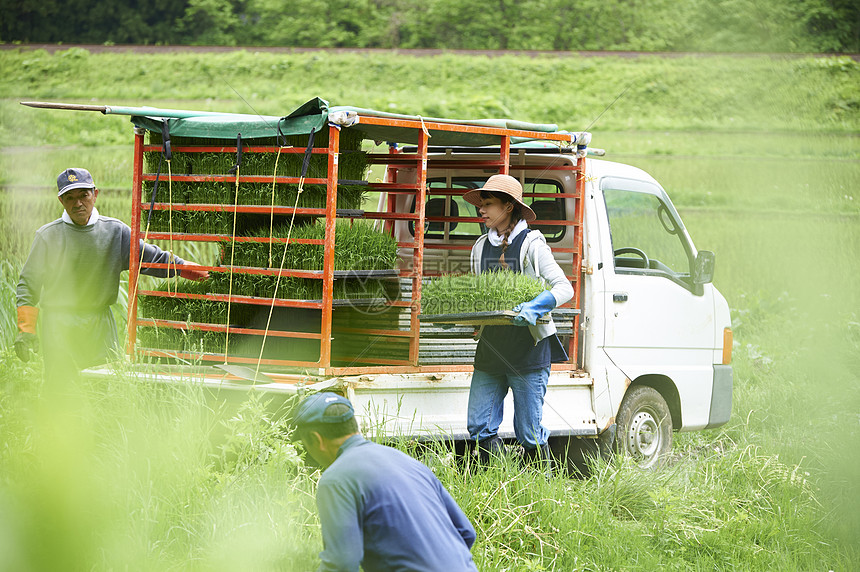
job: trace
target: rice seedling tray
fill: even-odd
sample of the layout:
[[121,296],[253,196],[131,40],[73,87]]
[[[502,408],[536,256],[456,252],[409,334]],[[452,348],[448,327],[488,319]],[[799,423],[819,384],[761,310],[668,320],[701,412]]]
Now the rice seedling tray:
[[[488,325],[513,325],[513,319],[519,314],[511,310],[499,310],[497,311],[485,311],[466,313],[444,314],[423,314],[419,315],[419,321],[434,323],[445,323],[471,325],[479,326]],[[537,319],[537,324],[547,324],[551,319],[547,316]]]

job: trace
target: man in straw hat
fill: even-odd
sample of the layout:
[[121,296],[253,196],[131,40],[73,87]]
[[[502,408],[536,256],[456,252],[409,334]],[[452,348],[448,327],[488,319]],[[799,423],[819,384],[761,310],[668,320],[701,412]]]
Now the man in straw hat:
[[519,181],[508,175],[493,175],[482,188],[469,191],[463,195],[464,200],[477,207],[488,232],[478,238],[471,251],[471,270],[475,273],[506,269],[542,279],[550,288],[532,300],[518,305],[513,310],[518,313],[512,326],[487,326],[482,329],[476,351],[468,405],[468,431],[477,444],[479,459],[486,463],[492,454],[502,451],[504,446],[497,432],[503,416],[503,401],[509,389],[513,391],[515,436],[524,450],[524,458],[547,471],[552,467],[548,442],[549,431],[542,425],[543,403],[552,362],[566,361],[568,357],[557,336],[555,323],[537,324],[537,319],[571,299],[574,292],[541,232],[528,229],[528,224],[536,219],[535,213],[522,200],[523,189]]
[[[130,227],[117,219],[100,215],[94,205],[99,193],[90,173],[83,168],[68,168],[57,177],[58,199],[64,210],[62,217],[40,228],[37,232],[29,255],[21,272],[17,288],[18,334],[15,341],[15,350],[20,360],[29,361],[31,351],[39,348],[36,325],[40,305],[42,311],[42,351],[44,355],[45,379],[49,381],[64,381],[82,369],[108,361],[118,349],[117,330],[110,307],[117,300],[121,272],[129,269],[130,245]],[[142,262],[177,264],[175,269],[142,269],[141,273],[162,277],[180,276],[193,280],[205,280],[208,272],[192,268],[196,265],[140,241]]]
[[456,572],[477,570],[469,551],[476,537],[474,528],[445,488],[426,466],[398,450],[365,440],[359,432],[351,402],[340,395],[323,391],[304,399],[292,414],[297,436],[311,456],[324,470],[317,487],[317,501],[324,545],[319,570],[358,571],[360,566],[366,572],[396,570],[418,570]]

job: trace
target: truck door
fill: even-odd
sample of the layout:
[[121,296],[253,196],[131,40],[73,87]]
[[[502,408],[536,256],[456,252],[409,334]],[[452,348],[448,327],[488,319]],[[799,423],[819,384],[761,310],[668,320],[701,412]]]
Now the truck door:
[[646,374],[664,375],[674,382],[683,406],[683,428],[690,429],[707,425],[712,377],[713,350],[715,342],[713,291],[709,285],[694,285],[691,277],[694,268],[695,252],[680,218],[663,190],[653,183],[617,177],[603,177],[600,186],[604,201],[606,217],[598,217],[602,225],[607,224],[612,247],[603,257],[605,325],[604,350],[613,363],[631,380]]

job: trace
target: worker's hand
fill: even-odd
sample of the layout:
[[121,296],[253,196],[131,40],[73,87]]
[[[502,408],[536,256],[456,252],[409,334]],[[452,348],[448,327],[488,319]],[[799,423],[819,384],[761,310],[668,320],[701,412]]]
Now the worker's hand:
[[29,362],[31,349],[34,353],[38,352],[38,338],[35,334],[27,332],[19,331],[14,343],[15,352],[20,360],[24,362]]
[[205,270],[194,269],[193,267],[201,265],[191,262],[187,262],[181,267],[180,274],[181,277],[189,280],[198,281],[203,281],[209,278],[209,272]]
[[518,312],[518,314],[513,320],[514,325],[523,326],[532,325],[536,325],[538,319],[550,311],[555,307],[556,303],[555,297],[548,291],[544,291],[532,300],[528,302],[522,303],[513,308],[513,312]]

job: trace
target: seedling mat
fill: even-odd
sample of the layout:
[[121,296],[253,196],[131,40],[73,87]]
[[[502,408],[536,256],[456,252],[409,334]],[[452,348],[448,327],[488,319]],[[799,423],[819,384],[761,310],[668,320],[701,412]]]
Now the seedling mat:
[[[419,315],[419,321],[434,323],[448,323],[480,326],[491,325],[514,325],[513,320],[519,313],[511,310],[503,310],[501,311],[487,311],[467,313],[445,314],[423,314]],[[537,319],[537,324],[549,324],[550,318],[545,316]]]

